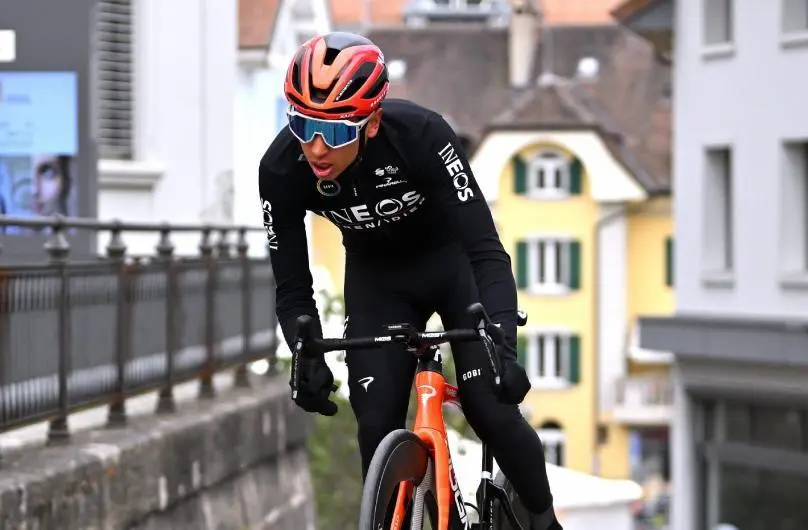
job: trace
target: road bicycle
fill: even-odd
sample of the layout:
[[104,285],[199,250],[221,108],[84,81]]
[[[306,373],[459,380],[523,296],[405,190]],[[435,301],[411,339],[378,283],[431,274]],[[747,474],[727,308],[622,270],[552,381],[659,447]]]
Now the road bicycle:
[[[505,339],[501,328],[492,322],[481,304],[475,302],[466,311],[476,324],[474,328],[429,332],[419,331],[409,324],[390,324],[385,327],[385,332],[374,337],[314,339],[311,335],[312,318],[305,316],[297,318],[298,334],[294,344],[291,380],[293,400],[297,394],[300,357],[308,347],[314,346],[318,352],[373,348],[388,343],[403,343],[418,359],[414,382],[418,406],[412,429],[396,429],[384,438],[375,451],[365,481],[359,519],[359,530],[423,530],[426,518],[432,530],[529,530],[528,514],[508,480],[501,471],[493,478],[493,456],[486,444],[482,445],[482,473],[476,496],[477,505],[464,502],[453,468],[443,413],[443,404],[452,404],[460,408],[457,387],[449,384],[443,373],[439,346],[444,343],[480,341],[485,346],[496,386],[501,385],[499,360],[494,347]],[[524,326],[527,321],[527,313],[519,310],[518,326]],[[475,509],[479,522],[471,523],[467,508]]]

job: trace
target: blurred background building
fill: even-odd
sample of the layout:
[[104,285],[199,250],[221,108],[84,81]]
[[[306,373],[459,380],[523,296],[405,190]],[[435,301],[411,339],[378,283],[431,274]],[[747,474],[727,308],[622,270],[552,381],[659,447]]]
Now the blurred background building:
[[802,0],[764,1],[717,0],[702,2],[679,0],[630,0],[614,12],[623,24],[645,36],[674,61],[675,133],[674,139],[676,315],[641,320],[640,345],[676,352],[673,450],[673,530],[711,529],[722,523],[745,530],[808,528],[808,368],[808,121],[808,3]]
[[[233,202],[234,119],[233,104],[236,97],[237,4],[215,0],[180,0],[169,2],[150,0],[98,0],[97,53],[97,133],[99,154],[98,214],[101,219],[119,218],[131,221],[210,222],[235,222]],[[197,241],[178,239],[179,251],[196,252]],[[154,245],[135,236],[129,243],[136,249]]]

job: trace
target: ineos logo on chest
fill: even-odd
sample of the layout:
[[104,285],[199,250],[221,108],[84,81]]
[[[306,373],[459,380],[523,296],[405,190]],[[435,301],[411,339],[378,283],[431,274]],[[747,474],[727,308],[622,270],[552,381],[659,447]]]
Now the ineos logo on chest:
[[332,210],[323,210],[319,213],[339,227],[351,230],[360,230],[377,228],[385,224],[399,221],[415,212],[423,203],[425,199],[418,191],[411,190],[398,197],[383,198],[374,204],[363,204]]

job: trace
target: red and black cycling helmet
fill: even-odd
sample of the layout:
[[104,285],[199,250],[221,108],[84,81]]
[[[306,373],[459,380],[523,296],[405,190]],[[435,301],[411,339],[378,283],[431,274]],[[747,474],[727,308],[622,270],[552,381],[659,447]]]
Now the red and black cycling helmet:
[[357,120],[367,116],[377,109],[386,95],[389,87],[388,75],[382,52],[374,43],[361,35],[345,32],[332,32],[309,40],[301,46],[288,68],[284,88],[286,98],[297,111],[307,116],[329,120]]

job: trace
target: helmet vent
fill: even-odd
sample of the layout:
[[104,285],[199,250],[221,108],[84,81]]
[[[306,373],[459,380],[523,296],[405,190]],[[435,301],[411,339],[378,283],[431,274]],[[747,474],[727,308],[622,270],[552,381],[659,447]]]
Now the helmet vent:
[[294,59],[292,70],[292,85],[298,92],[302,92],[301,67],[302,62],[305,51],[303,48],[297,54]]
[[332,65],[335,60],[339,54],[342,50],[334,48],[328,47],[326,51],[323,61],[325,65]]
[[362,63],[355,73],[351,77],[351,82],[346,89],[336,101],[341,101],[352,97],[364,86],[368,79],[372,74],[375,68],[375,63],[367,61]]
[[385,85],[387,81],[387,77],[384,72],[381,76],[380,75],[370,88],[363,96],[366,99],[372,99],[379,95]]

